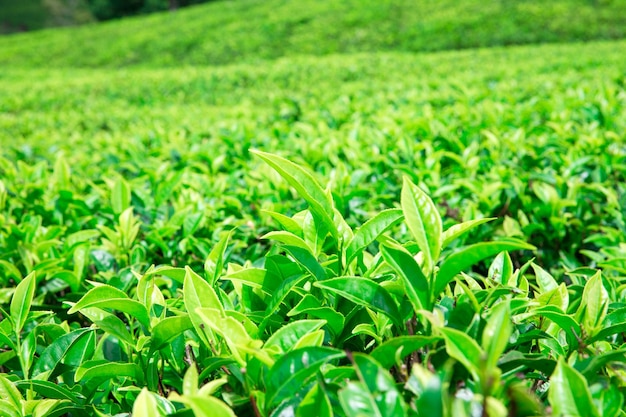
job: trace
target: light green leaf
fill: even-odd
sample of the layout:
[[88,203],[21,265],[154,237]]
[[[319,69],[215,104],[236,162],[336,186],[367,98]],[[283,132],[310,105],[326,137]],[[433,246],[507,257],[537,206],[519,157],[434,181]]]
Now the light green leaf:
[[334,222],[334,206],[332,201],[327,194],[309,172],[299,166],[284,158],[271,154],[255,150],[249,151],[261,158],[285,179],[309,205],[312,213],[325,225],[334,237],[338,238],[338,232]]
[[446,350],[448,355],[460,362],[472,375],[474,379],[478,382],[480,373],[482,358],[486,356],[484,352],[479,346],[476,341],[466,334],[454,328],[442,328],[438,330],[443,334],[446,341]]
[[428,195],[412,182],[408,177],[404,177],[401,195],[401,206],[405,217],[405,221],[424,257],[424,269],[428,276],[438,259],[442,245],[442,223],[437,208]]
[[123,178],[119,178],[114,184],[112,189],[111,196],[111,205],[115,214],[118,215],[120,214],[130,207],[131,197],[131,192],[130,188],[128,184]]
[[240,365],[245,365],[245,357],[246,353],[254,354],[260,359],[266,362],[272,363],[274,361],[266,355],[261,355],[259,350],[262,345],[261,341],[253,339],[246,330],[243,324],[232,317],[227,316],[219,310],[210,308],[197,308],[196,312],[200,317],[203,324],[222,336],[233,355]]
[[185,374],[183,378],[182,389],[183,387],[183,395],[188,396],[195,395],[198,391],[198,387],[199,381],[197,368],[195,364],[191,364]]
[[450,228],[443,232],[442,237],[442,248],[446,247],[456,239],[468,232],[472,229],[477,226],[488,222],[497,219],[495,218],[485,218],[483,219],[470,220],[450,227]]
[[8,379],[2,375],[0,375],[0,398],[5,400],[12,406],[17,410],[21,410],[23,398],[19,391],[13,383]]
[[490,314],[482,334],[482,346],[487,354],[487,360],[485,368],[490,370],[496,367],[501,355],[505,350],[512,332],[513,328],[510,311],[509,302],[505,301],[501,301],[492,308]]
[[401,221],[404,217],[401,209],[388,209],[380,212],[366,222],[356,230],[353,237],[347,246],[346,253],[346,265],[349,265],[353,259],[360,255],[364,249],[372,243],[383,233]]
[[162,415],[158,407],[157,401],[153,394],[144,387],[141,391],[138,397],[137,397],[133,406],[133,416],[140,417],[157,417]]
[[139,365],[132,363],[113,362],[96,360],[84,362],[77,370],[75,374],[75,378],[77,382],[94,380],[99,381],[110,380],[119,377],[127,377],[133,379],[137,384],[141,384],[144,378],[144,374],[143,370]]
[[204,266],[206,276],[210,279],[210,283],[213,287],[222,273],[224,262],[224,258],[228,243],[233,232],[233,229],[228,232],[223,234],[218,243],[214,246],[206,260]]
[[566,363],[565,358],[560,357],[554,372],[550,378],[550,386],[548,392],[548,398],[552,408],[553,416],[582,417],[601,417],[598,411],[594,406],[589,389],[587,381],[579,372]]
[[558,283],[556,281],[549,273],[539,266],[531,262],[531,266],[535,272],[535,276],[537,284],[542,293],[546,293],[555,289],[558,287]]
[[583,325],[586,330],[590,333],[594,333],[604,320],[607,313],[609,297],[607,291],[604,287],[601,272],[597,271],[587,282],[584,288],[582,297],[581,310],[584,310]]
[[175,338],[179,336],[189,329],[193,328],[193,325],[188,315],[177,316],[167,317],[159,321],[154,327],[152,331],[152,340],[151,349],[154,351],[162,348]]
[[214,397],[196,396],[185,396],[183,398],[185,403],[193,410],[195,417],[236,417],[236,416],[232,409],[224,402]]
[[314,385],[301,402],[296,410],[296,417],[309,417],[313,416],[322,417],[333,417],[332,406],[328,397],[319,385]]
[[187,266],[183,286],[183,295],[185,307],[189,315],[191,321],[197,333],[207,347],[211,346],[209,338],[211,336],[206,334],[203,328],[203,321],[197,312],[198,307],[204,307],[217,309],[223,314],[224,309],[213,287]]
[[326,324],[326,320],[298,320],[281,327],[264,343],[264,349],[270,349],[274,347],[278,348],[283,353],[288,352],[298,341],[302,337],[307,334],[318,330]]
[[436,276],[433,290],[433,294],[435,298],[442,293],[445,288],[454,278],[457,274],[484,259],[496,255],[502,251],[517,250],[535,250],[535,247],[519,240],[513,239],[507,239],[499,241],[478,243],[463,248],[449,256],[442,263]]
[[300,237],[290,232],[286,231],[272,231],[262,236],[260,239],[272,240],[288,245],[299,247],[308,251],[312,251],[311,250],[307,243]]
[[126,293],[116,288],[109,285],[104,284],[93,288],[86,293],[68,312],[68,314],[73,314],[85,308],[93,307],[114,309],[126,313],[135,318],[143,325],[147,328],[150,328],[150,321],[148,312],[145,306],[137,301],[130,299]]
[[36,284],[35,272],[32,272],[18,284],[13,295],[10,306],[10,315],[14,325],[14,330],[16,334],[20,334],[27,319],[31,306],[34,297]]

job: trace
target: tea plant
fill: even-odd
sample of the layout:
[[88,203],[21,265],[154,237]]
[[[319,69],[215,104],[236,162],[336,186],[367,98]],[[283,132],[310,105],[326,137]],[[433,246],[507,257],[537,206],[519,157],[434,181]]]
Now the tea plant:
[[[516,269],[507,251],[529,253],[536,249],[520,240],[504,238],[454,248],[450,245],[470,230],[492,219],[476,219],[444,229],[438,208],[424,191],[405,176],[399,208],[385,209],[354,230],[337,210],[330,189],[323,189],[307,170],[276,155],[253,151],[305,199],[308,207],[293,215],[267,213],[282,227],[262,237],[276,242],[258,261],[227,262],[230,232],[224,234],[205,259],[203,271],[167,266],[131,269],[127,277],[80,284],[86,291],[58,315],[45,310],[46,289],[37,286],[37,270],[21,280],[12,293],[9,311],[2,311],[3,370],[10,372],[0,378],[4,398],[0,404],[6,415],[111,415],[132,411],[136,415],[308,415],[489,415],[541,415],[551,408],[554,415],[623,415],[625,317],[623,311],[624,284],[620,278],[589,269],[570,272],[568,286],[529,260]],[[120,208],[118,229],[103,229],[103,243],[120,249],[119,263],[131,249],[135,229],[131,206],[125,209],[123,196],[113,205]],[[471,268],[491,258],[485,275]],[[113,196],[125,195],[123,184]]]

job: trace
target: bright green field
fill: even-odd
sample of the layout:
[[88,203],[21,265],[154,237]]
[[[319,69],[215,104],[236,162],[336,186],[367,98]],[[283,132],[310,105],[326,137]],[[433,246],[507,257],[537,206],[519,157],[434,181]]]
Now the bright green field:
[[[424,16],[402,1],[374,2],[357,11],[353,2],[318,2],[311,10],[275,1],[223,2],[140,19],[0,38],[0,363],[0,415],[17,416],[218,416],[536,416],[541,415],[624,416],[626,300],[626,41],[566,42],[579,39],[619,37],[620,2],[555,2],[536,19],[497,20],[506,7],[537,14],[539,2],[494,2],[479,8],[477,2],[423,4]],[[535,42],[561,43],[416,53],[412,51]],[[443,30],[452,24],[474,28],[463,36]],[[260,31],[257,37],[239,31],[244,23]],[[520,29],[526,22],[542,26],[541,32]],[[357,29],[342,31],[350,21]]]
[[225,0],[183,9],[175,13],[161,13],[138,19],[130,19],[76,28],[49,30],[0,38],[0,65],[24,67],[117,67],[121,66],[176,67],[183,65],[220,65],[245,62],[250,63],[287,56],[388,51],[418,52],[535,43],[573,42],[600,39],[619,39],[626,36],[626,0],[551,0],[548,4],[542,0],[443,0],[439,1],[411,0],[247,0],[229,1]]

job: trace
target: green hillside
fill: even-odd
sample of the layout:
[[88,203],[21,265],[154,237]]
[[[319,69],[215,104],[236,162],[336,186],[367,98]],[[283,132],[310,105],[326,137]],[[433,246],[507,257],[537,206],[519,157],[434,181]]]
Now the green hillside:
[[428,51],[532,43],[580,41],[622,38],[626,33],[626,0],[599,1],[567,0],[544,1],[540,0],[513,1],[509,0],[447,0],[434,2],[422,0],[336,0],[332,1],[294,0],[239,0],[217,2],[178,11],[84,27],[7,36],[0,39],[0,66],[89,67],[211,65],[254,61],[294,55],[365,52],[370,51]]

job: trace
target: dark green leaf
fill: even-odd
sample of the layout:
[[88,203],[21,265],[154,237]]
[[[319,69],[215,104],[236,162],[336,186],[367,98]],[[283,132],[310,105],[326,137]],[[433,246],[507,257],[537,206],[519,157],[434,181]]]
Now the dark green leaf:
[[340,277],[314,283],[315,286],[331,291],[355,303],[366,307],[386,315],[392,320],[395,325],[401,328],[403,327],[402,319],[396,303],[392,297],[382,286],[371,280],[359,277]]

